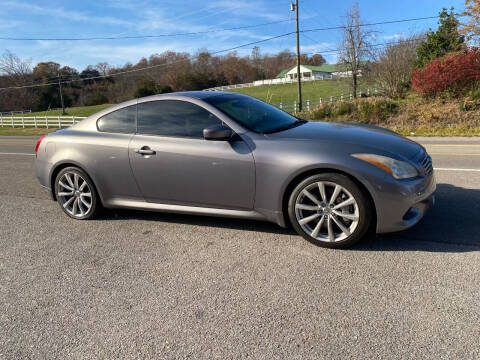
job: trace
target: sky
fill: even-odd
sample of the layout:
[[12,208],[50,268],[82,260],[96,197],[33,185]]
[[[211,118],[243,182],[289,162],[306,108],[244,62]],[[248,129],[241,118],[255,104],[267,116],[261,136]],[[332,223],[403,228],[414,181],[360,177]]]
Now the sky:
[[[290,11],[290,0],[211,0],[203,1],[181,0],[84,0],[70,1],[48,0],[0,0],[0,11],[2,18],[0,25],[0,37],[31,38],[66,38],[128,36],[171,34],[233,28],[275,22],[279,23],[239,30],[222,31],[204,34],[138,39],[78,41],[48,41],[44,40],[26,41],[0,40],[0,54],[7,50],[24,59],[29,59],[33,65],[42,61],[53,61],[73,67],[80,71],[89,65],[105,62],[119,66],[129,63],[135,64],[143,57],[169,50],[194,54],[199,50],[217,51],[295,31],[294,13]],[[464,9],[464,0],[358,0],[363,23],[372,23],[437,15],[443,7],[454,7],[457,13]],[[324,1],[316,0],[299,0],[300,29],[311,29],[341,25],[346,12],[352,4],[351,0]],[[375,26],[376,42],[382,43],[437,27],[437,19]],[[340,30],[307,32],[300,37],[301,52],[316,53],[338,48],[341,36]],[[274,53],[284,49],[295,51],[295,35],[288,36],[258,44],[262,54]],[[253,44],[237,50],[239,55],[248,55],[252,50]],[[324,55],[329,63],[336,63],[335,54]]]

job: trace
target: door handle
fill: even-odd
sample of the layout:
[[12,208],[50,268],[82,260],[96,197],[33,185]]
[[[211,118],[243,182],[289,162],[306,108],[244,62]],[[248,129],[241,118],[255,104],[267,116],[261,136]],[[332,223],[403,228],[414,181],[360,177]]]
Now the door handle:
[[142,148],[138,149],[135,150],[136,153],[143,155],[154,155],[157,153],[153,150],[152,150],[147,146],[143,146]]

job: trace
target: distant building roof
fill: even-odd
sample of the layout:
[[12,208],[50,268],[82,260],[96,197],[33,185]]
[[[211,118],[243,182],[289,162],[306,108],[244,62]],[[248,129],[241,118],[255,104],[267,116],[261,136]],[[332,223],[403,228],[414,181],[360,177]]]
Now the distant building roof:
[[276,77],[277,78],[283,78],[285,75],[291,68],[287,69],[285,69],[280,72]]
[[[303,67],[316,72],[320,72],[331,73],[343,71],[343,65],[341,64],[325,64],[320,66],[304,65],[300,65],[303,66]],[[296,67],[294,66],[291,67],[283,70],[275,77],[277,78],[281,78],[285,77],[285,74],[294,68]]]

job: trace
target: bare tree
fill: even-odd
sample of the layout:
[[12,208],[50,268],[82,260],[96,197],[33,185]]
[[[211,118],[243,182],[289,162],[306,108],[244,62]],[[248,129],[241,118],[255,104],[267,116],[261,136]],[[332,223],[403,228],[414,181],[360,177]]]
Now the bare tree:
[[111,66],[106,62],[99,62],[95,67],[96,70],[103,76],[107,76],[109,73],[111,69]]
[[[15,87],[28,84],[31,80],[32,69],[31,68],[30,61],[24,61],[14,54],[7,50],[0,58],[0,79],[3,87]],[[19,110],[31,108],[36,99],[32,94],[29,94],[28,89],[14,89],[9,91],[8,96],[5,96],[6,92],[4,90],[0,95],[0,108],[7,110]]]
[[354,97],[357,97],[358,79],[361,74],[367,60],[369,60],[372,56],[372,47],[371,40],[373,32],[362,26],[358,4],[358,2],[354,2],[351,8],[346,14],[344,26],[342,32],[342,40],[339,55],[339,61],[344,67],[344,71],[348,72],[352,79],[351,88]]
[[424,36],[412,36],[398,41],[395,43],[389,44],[383,49],[378,52],[373,67],[374,75],[388,96],[394,98],[403,97],[407,91],[409,83],[411,79],[411,74],[417,54],[417,49]]
[[3,55],[0,59],[0,74],[8,76],[13,80],[18,83],[24,81],[32,72],[31,65],[31,61],[24,61],[14,54],[7,50],[6,50]]

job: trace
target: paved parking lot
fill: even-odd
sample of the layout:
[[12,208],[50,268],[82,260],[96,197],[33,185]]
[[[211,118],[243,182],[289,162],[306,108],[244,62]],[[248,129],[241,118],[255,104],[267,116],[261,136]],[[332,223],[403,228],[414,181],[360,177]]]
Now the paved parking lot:
[[99,220],[83,222],[70,219],[40,190],[34,175],[32,150],[35,138],[0,138],[0,359],[187,358],[341,359],[380,358],[419,359],[479,359],[480,352],[480,140],[455,138],[437,139],[419,139],[433,156],[438,185],[437,204],[419,225],[408,231],[368,239],[351,250],[329,250],[316,247],[289,231],[268,223],[130,211],[108,211]]

